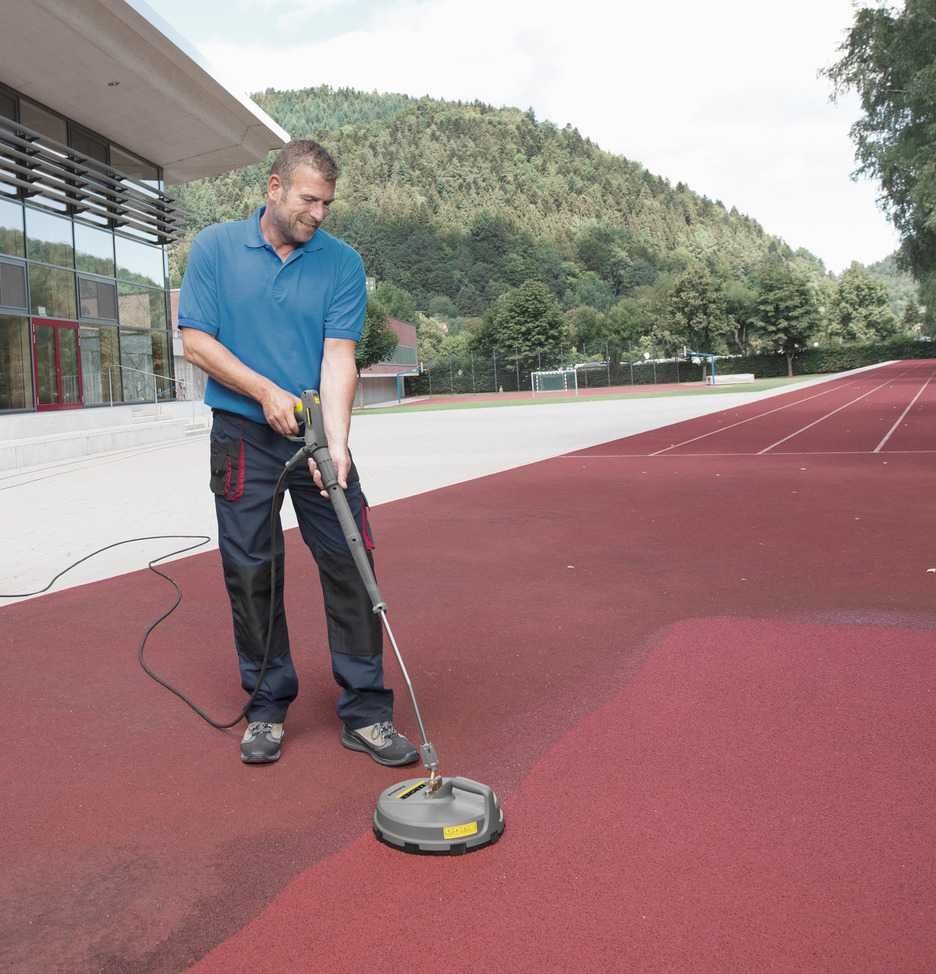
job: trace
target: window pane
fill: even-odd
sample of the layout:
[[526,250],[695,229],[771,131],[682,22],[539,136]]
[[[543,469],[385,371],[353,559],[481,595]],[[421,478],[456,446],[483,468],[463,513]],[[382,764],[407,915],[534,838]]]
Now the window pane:
[[154,381],[156,382],[158,396],[159,400],[169,400],[175,398],[173,391],[175,387],[170,378],[169,347],[169,333],[154,331],[151,334],[153,371],[157,377]]
[[111,164],[124,175],[138,182],[146,183],[154,188],[158,188],[158,171],[156,166],[111,144],[110,150]]
[[95,223],[101,226],[107,227],[109,226],[109,222],[108,218],[89,210],[81,212],[81,219],[84,221]]
[[154,397],[154,388],[151,335],[147,332],[136,332],[120,329],[120,347],[123,385],[125,401],[130,402],[146,400],[152,401]]
[[27,206],[26,214],[27,258],[69,267],[74,265],[74,251],[72,241],[72,224],[69,219],[50,214]]
[[78,356],[78,338],[77,329],[69,328],[57,328],[59,344],[59,361],[61,372],[62,404],[80,404],[80,382]]
[[121,324],[137,328],[163,330],[167,329],[165,298],[165,291],[119,282],[118,287],[119,319]]
[[75,276],[73,272],[34,264],[30,264],[28,271],[29,276],[31,313],[41,317],[76,319],[75,285]]
[[23,228],[23,208],[19,203],[9,200],[0,199],[0,254],[19,256],[24,256],[25,238]]
[[64,119],[25,99],[20,99],[20,120],[22,124],[60,143],[67,143],[66,123]]
[[163,256],[161,248],[151,246],[119,236],[115,236],[117,267],[117,276],[126,280],[158,287],[164,287]]
[[69,145],[85,155],[106,164],[108,160],[108,146],[107,142],[72,124],[70,136]]
[[0,261],[0,304],[7,307],[27,309],[26,297],[26,279],[25,264],[5,261]]
[[114,246],[113,235],[108,231],[88,227],[76,222],[74,226],[76,255],[76,263],[79,270],[110,277],[114,276]]
[[80,330],[80,340],[83,389],[85,405],[97,405],[123,401],[117,327],[82,326]]
[[16,100],[14,96],[4,91],[0,91],[0,115],[12,120],[14,120],[16,115]]
[[39,405],[57,405],[59,401],[59,392],[56,371],[55,338],[55,329],[47,326],[43,327],[36,326],[34,348],[35,346],[37,399]]
[[0,316],[0,410],[17,409],[29,409],[33,408],[32,363],[28,319],[22,317]]
[[116,287],[113,283],[105,282],[79,277],[78,285],[79,289],[79,311],[81,317],[111,320],[117,321],[117,310]]
[[136,238],[147,243],[157,245],[159,244],[159,239],[156,233],[143,230],[127,225],[120,227],[122,233]]

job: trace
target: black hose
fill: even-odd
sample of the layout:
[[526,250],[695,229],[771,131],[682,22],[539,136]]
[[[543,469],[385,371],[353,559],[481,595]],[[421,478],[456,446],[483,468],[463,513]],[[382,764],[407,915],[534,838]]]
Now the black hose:
[[275,486],[271,505],[270,522],[272,556],[270,590],[270,607],[263,659],[255,689],[238,715],[228,722],[216,721],[179,690],[150,669],[145,660],[144,653],[146,641],[158,625],[174,612],[182,600],[182,591],[172,578],[154,567],[158,563],[173,556],[197,549],[211,540],[209,536],[171,535],[151,536],[122,540],[100,548],[84,556],[61,571],[44,587],[32,592],[5,594],[0,592],[0,598],[23,598],[47,592],[58,579],[82,563],[99,554],[118,546],[145,541],[176,539],[199,540],[196,544],[170,552],[150,561],[147,567],[157,575],[170,583],[176,592],[176,599],[172,606],[146,628],[138,649],[138,662],[149,677],[179,698],[204,720],[216,729],[227,729],[234,726],[246,717],[247,712],[260,690],[268,665],[271,646],[275,608],[277,545],[275,522],[277,511],[277,500],[289,468],[284,468]]

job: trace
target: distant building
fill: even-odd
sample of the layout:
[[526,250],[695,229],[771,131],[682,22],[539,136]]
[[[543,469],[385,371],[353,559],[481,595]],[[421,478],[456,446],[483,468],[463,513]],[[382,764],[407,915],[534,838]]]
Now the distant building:
[[417,334],[415,325],[396,319],[389,319],[388,323],[398,337],[398,346],[389,360],[370,367],[362,371],[355,400],[355,406],[373,405],[401,400],[404,396],[404,377],[419,375],[417,352]]
[[165,249],[180,233],[181,219],[167,185],[217,174],[260,161],[290,136],[254,104],[220,84],[193,49],[140,0],[27,0],[3,5],[0,34],[0,413],[61,411],[177,398],[172,350]]

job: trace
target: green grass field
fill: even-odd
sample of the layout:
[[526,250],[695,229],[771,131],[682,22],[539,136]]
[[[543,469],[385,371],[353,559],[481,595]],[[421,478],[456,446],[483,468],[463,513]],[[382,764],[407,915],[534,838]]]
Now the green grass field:
[[610,400],[660,398],[676,396],[705,396],[743,392],[763,391],[813,378],[812,376],[797,376],[792,378],[782,377],[756,380],[752,383],[721,386],[688,385],[681,388],[677,386],[665,391],[655,391],[578,395],[539,394],[536,398],[531,394],[524,398],[476,400],[471,398],[470,394],[464,397],[452,396],[441,401],[395,406],[356,409],[354,413],[369,414],[511,407],[561,403],[581,403]]

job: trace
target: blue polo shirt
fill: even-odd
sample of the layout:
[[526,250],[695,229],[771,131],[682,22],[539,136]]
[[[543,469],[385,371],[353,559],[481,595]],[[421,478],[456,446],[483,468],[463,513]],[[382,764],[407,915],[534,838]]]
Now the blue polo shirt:
[[[260,232],[262,207],[246,220],[212,225],[202,230],[193,241],[180,293],[179,328],[194,328],[212,335],[246,365],[298,397],[304,389],[318,388],[325,338],[360,340],[367,301],[363,260],[353,248],[319,228],[309,241],[295,249],[283,262]],[[205,394],[205,404],[240,414],[259,423],[266,423],[260,403],[234,391],[209,377]]]

